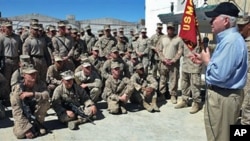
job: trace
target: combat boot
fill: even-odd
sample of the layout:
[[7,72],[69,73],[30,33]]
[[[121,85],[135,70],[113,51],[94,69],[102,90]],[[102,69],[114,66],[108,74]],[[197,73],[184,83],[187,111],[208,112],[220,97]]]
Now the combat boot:
[[199,103],[195,102],[194,101],[191,109],[189,113],[192,114],[196,113],[200,110],[200,106]]
[[179,109],[182,108],[187,107],[187,102],[185,100],[181,99],[181,101],[177,103],[177,106],[176,104],[175,109]]
[[79,127],[77,126],[83,123],[87,122],[87,119],[85,118],[79,118],[79,119],[71,121],[68,122],[68,128],[71,130],[75,130]]
[[177,103],[177,99],[175,95],[174,97],[172,94],[171,99],[172,104],[176,104]]
[[120,104],[120,109],[122,114],[127,114],[127,109],[126,111],[125,104],[123,103]]
[[152,100],[152,105],[151,105],[154,111],[156,112],[160,112],[159,107],[157,105],[157,100],[158,99],[154,98]]
[[153,112],[153,108],[145,101],[143,99],[143,106],[147,111],[152,112]]

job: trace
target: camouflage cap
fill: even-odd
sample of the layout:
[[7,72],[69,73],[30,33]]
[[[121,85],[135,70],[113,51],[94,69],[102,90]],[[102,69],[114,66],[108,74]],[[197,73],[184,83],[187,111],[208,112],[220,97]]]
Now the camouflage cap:
[[86,61],[84,62],[83,62],[82,66],[85,67],[91,66],[91,63],[87,61]]
[[56,55],[55,54],[54,59],[56,62],[59,61],[63,61],[63,60],[62,56],[58,55]]
[[122,28],[121,26],[119,29],[119,33],[121,30],[123,33],[124,29],[123,26]]
[[141,31],[141,32],[145,32],[143,33],[147,32],[147,29],[146,28],[142,28]]
[[65,27],[66,26],[65,21],[59,21],[57,24],[58,27]]
[[85,55],[81,55],[80,57],[81,63],[86,62],[86,61],[89,62],[89,60],[87,56]]
[[39,20],[37,19],[30,19],[30,25],[39,24]]
[[175,27],[173,22],[168,22],[167,24],[167,28],[171,27],[174,28]]
[[111,51],[112,53],[117,52],[118,52],[118,48],[116,47],[112,47]]
[[134,36],[135,37],[139,37],[139,33],[135,33]]
[[49,31],[56,31],[56,28],[54,26],[50,26],[49,29]]
[[125,52],[121,50],[119,52],[120,56],[121,55],[125,54]]
[[87,30],[91,30],[91,29],[90,25],[88,25],[84,28],[87,32]]
[[22,26],[22,29],[25,30],[29,30],[29,26]]
[[1,25],[7,27],[12,26],[12,21],[6,21]]
[[72,28],[71,31],[71,33],[78,33],[78,29],[76,28]]
[[110,28],[111,30],[110,25],[104,25],[104,30],[110,30]]
[[99,48],[96,46],[95,46],[91,48],[93,49],[91,50],[98,50],[99,52]]
[[157,28],[163,28],[163,27],[162,23],[157,23]]
[[118,37],[123,38],[125,36],[122,34],[118,34]]
[[42,31],[44,30],[43,25],[44,24],[38,24],[39,26],[39,30]]
[[245,17],[238,18],[237,23],[239,25],[244,25],[250,22],[250,16],[243,16]]
[[112,29],[112,32],[117,32],[117,31],[116,27],[115,29]]
[[37,24],[32,24],[30,27],[33,29],[39,29],[39,25]]
[[69,70],[64,72],[63,71],[60,75],[62,76],[62,79],[67,80],[74,79],[74,75],[73,71]]
[[120,68],[120,66],[118,62],[112,62],[111,65],[111,69],[118,68]]
[[30,63],[31,61],[30,60],[30,56],[28,55],[20,55],[19,58],[20,62],[23,63]]
[[84,33],[85,31],[82,27],[80,30],[80,33]]
[[135,67],[135,69],[140,69],[144,68],[142,63],[138,63]]
[[72,28],[72,26],[68,24],[66,27],[67,29],[71,30]]
[[24,74],[30,74],[38,72],[34,67],[33,64],[28,64],[30,65],[25,66],[22,71]]

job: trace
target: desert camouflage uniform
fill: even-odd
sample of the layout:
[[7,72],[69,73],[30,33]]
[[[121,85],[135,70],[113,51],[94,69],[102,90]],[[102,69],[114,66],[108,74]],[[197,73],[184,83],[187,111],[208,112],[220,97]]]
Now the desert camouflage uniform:
[[[241,124],[246,125],[250,125],[250,65],[248,65],[248,76],[246,86],[244,87],[244,91],[245,95],[242,106],[242,113]],[[245,39],[248,49],[248,58],[249,60],[247,61],[250,61],[250,36]]]
[[171,96],[177,96],[177,92],[179,75],[179,67],[180,65],[179,60],[182,54],[183,50],[183,45],[184,45],[182,40],[180,37],[176,36],[171,39],[167,36],[169,35],[164,35],[160,40],[158,45],[157,47],[159,51],[163,56],[159,56],[161,60],[164,59],[169,59],[175,62],[171,65],[169,65],[167,66],[162,63],[160,65],[160,77],[159,90],[161,94],[165,94],[167,90],[166,87],[169,80],[169,87],[168,85],[169,91]]
[[102,81],[100,77],[99,78],[99,74],[97,74],[97,72],[92,70],[92,71],[90,75],[91,76],[86,76],[83,71],[78,71],[80,72],[75,73],[75,80],[78,85],[81,85],[82,83],[87,84],[87,88],[85,88],[86,91],[89,95],[92,101],[97,102],[99,99],[100,93],[101,95],[102,85]]
[[22,105],[22,101],[20,98],[20,93],[23,91],[32,92],[34,92],[34,96],[32,99],[32,104],[34,101],[35,105],[28,105],[31,106],[31,109],[34,109],[34,115],[40,123],[43,123],[45,119],[46,113],[50,106],[48,99],[49,99],[49,95],[46,84],[42,81],[38,81],[33,88],[34,89],[28,89],[24,86],[23,90],[22,90],[21,85],[18,84],[14,85],[10,96],[11,98],[12,113],[14,120],[14,127],[13,131],[17,138],[23,138],[25,137],[25,133],[33,127],[33,126],[23,113]]
[[[160,60],[157,53],[153,51],[152,50],[152,54],[150,60],[151,62],[152,60],[151,64],[150,68],[151,68],[150,70],[153,75],[156,79],[157,75],[158,66],[160,61]],[[153,37],[150,38],[152,46],[152,47],[156,47],[158,42],[160,39],[164,34],[162,32],[161,34],[157,33],[151,36]]]
[[102,96],[103,99],[107,101],[108,105],[108,109],[110,113],[119,113],[119,109],[122,107],[124,108],[126,103],[119,101],[119,96],[121,96],[124,94],[128,95],[128,97],[130,97],[132,93],[133,89],[133,87],[130,81],[127,77],[121,77],[117,80],[114,79],[113,76],[109,76],[107,80],[105,82],[105,87]]
[[[182,99],[187,102],[192,93],[192,95],[193,101],[199,103],[201,102],[200,89],[201,91],[201,75],[202,65],[200,64],[196,64],[191,61],[192,60],[188,58],[188,55],[191,53],[189,49],[185,46],[183,50],[183,54],[182,71],[181,87],[182,91]],[[199,53],[200,51],[199,47],[196,47],[194,51],[195,52]]]
[[46,77],[47,67],[48,67],[45,59],[45,55],[46,51],[48,53],[46,44],[44,38],[36,37],[30,35],[25,41],[23,45],[23,49],[22,50],[24,55],[29,55],[31,58],[31,62],[34,66],[37,71],[38,69],[38,75],[39,73],[38,79],[40,79],[46,82]]
[[141,53],[142,55],[143,56],[139,57],[139,60],[144,66],[145,71],[147,72],[148,68],[150,64],[149,60],[151,53],[151,48],[150,50],[151,44],[151,42],[149,38],[141,38],[141,37],[137,39],[137,46],[134,47],[135,52],[137,53]]
[[92,49],[92,48],[95,44],[97,40],[96,39],[95,35],[91,33],[90,35],[87,33],[85,33],[85,34],[82,39],[84,39],[82,40],[86,43],[87,47],[87,52],[90,56]]
[[88,112],[89,106],[93,105],[94,103],[89,97],[85,90],[80,87],[79,85],[75,84],[73,84],[71,89],[66,89],[64,85],[65,84],[60,84],[54,91],[52,99],[52,105],[58,117],[59,121],[63,122],[63,123],[75,120],[75,118],[71,118],[67,116],[66,111],[67,110],[72,110],[65,105],[68,101],[68,103],[72,103],[78,107],[79,107],[82,105],[83,105],[85,109],[84,112],[86,115],[90,116],[90,112]]
[[9,100],[10,85],[10,81],[12,73],[17,69],[18,69],[19,65],[18,64],[19,60],[19,56],[21,53],[22,44],[21,40],[19,36],[13,33],[12,34],[7,36],[8,35],[2,34],[4,35],[0,36],[0,57],[4,58],[4,67],[3,72],[2,72],[5,77],[7,81],[6,90],[9,92],[5,93],[4,93],[3,97],[7,98]]
[[116,46],[117,42],[117,40],[112,36],[106,37],[105,35],[103,36],[96,42],[95,46],[99,48],[100,57],[104,57],[108,56],[111,49],[111,48]]
[[[132,102],[138,103],[151,112],[153,109],[151,108],[150,110],[151,104],[156,105],[157,94],[156,91],[158,87],[158,83],[156,79],[151,75],[143,74],[142,78],[138,73],[134,73],[131,77],[131,83],[133,84],[134,90],[133,94],[130,99],[132,103],[134,103]],[[152,91],[150,96],[147,96],[145,88],[149,88],[147,87],[153,88],[153,91]]]
[[69,66],[69,67],[73,72],[75,68],[75,66],[72,60],[73,54],[74,54],[73,41],[72,37],[66,35],[64,36],[59,35],[57,36],[56,36],[52,38],[52,42],[54,49],[53,56],[58,55],[64,57],[70,57],[66,60],[64,60],[65,64],[65,65]]
[[110,59],[105,61],[102,68],[102,74],[101,74],[104,79],[106,79],[110,76],[108,75],[111,75],[111,66],[112,62],[118,62],[120,65],[120,69],[122,72],[122,74],[120,74],[124,77],[126,77],[130,78],[130,74],[129,69],[127,65],[122,58],[119,57],[118,59]]

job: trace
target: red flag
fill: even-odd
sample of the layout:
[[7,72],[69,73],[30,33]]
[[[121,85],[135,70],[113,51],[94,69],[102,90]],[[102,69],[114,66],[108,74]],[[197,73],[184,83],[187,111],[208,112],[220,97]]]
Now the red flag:
[[193,0],[187,0],[185,8],[182,19],[181,27],[179,35],[180,36],[191,51],[196,47],[197,43],[197,33],[198,25],[196,16],[195,9],[193,2]]

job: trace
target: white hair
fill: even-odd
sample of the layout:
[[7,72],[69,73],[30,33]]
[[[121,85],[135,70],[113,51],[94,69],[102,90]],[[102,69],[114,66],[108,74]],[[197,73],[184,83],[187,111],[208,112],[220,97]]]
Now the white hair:
[[223,18],[228,18],[229,19],[230,27],[235,27],[236,26],[237,18],[235,17],[223,14],[219,15]]

